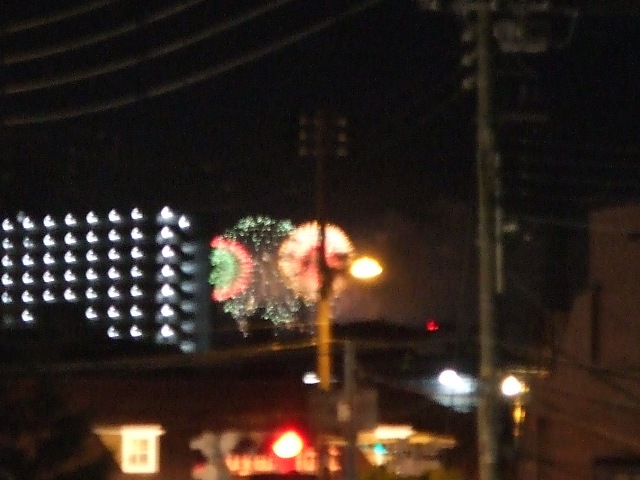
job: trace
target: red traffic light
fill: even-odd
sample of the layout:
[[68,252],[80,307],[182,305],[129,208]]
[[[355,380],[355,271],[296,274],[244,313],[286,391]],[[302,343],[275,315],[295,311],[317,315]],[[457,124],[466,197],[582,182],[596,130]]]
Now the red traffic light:
[[426,321],[425,326],[425,330],[429,332],[435,332],[439,330],[440,329],[440,325],[439,324],[435,319],[431,318]]
[[280,458],[285,459],[296,457],[302,450],[304,445],[304,441],[300,434],[299,434],[294,430],[287,430],[276,438],[272,445],[272,450],[275,455]]

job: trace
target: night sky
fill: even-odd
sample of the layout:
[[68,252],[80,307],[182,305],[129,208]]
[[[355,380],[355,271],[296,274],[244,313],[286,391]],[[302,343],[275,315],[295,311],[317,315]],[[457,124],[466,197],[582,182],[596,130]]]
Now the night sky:
[[[168,203],[200,215],[212,231],[229,227],[243,215],[261,213],[299,221],[313,218],[313,159],[298,157],[299,116],[320,110],[347,118],[348,157],[329,159],[329,218],[345,228],[360,249],[381,254],[389,272],[381,284],[345,297],[337,310],[347,316],[380,316],[415,325],[432,315],[464,323],[475,316],[474,180],[475,96],[460,85],[473,70],[459,65],[467,47],[459,40],[467,22],[456,14],[424,10],[416,1],[214,1],[160,0],[153,2],[93,1],[22,2],[15,0],[2,5],[2,148],[1,207],[4,212],[100,208],[123,205],[155,206]],[[583,12],[575,19],[561,10],[550,15],[552,49],[541,55],[499,55],[496,61],[496,101],[501,113],[527,108],[550,115],[544,124],[497,125],[497,144],[504,156],[506,212],[521,225],[522,238],[514,240],[514,253],[529,255],[531,247],[520,243],[547,229],[564,238],[583,230],[580,217],[588,207],[636,197],[640,187],[639,131],[640,37],[636,17],[594,17]],[[544,267],[521,269],[536,278],[548,274]],[[82,5],[89,11],[70,15]]]

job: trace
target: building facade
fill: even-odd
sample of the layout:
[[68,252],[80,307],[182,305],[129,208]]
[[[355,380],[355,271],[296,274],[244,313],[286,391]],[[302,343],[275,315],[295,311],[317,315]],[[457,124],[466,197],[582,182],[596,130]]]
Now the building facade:
[[527,398],[527,414],[518,451],[520,478],[528,480],[561,480],[580,479],[609,480],[640,480],[640,330],[640,205],[597,211],[591,214],[589,222],[589,287],[576,298],[564,325],[556,325],[553,359],[546,377],[532,380]]

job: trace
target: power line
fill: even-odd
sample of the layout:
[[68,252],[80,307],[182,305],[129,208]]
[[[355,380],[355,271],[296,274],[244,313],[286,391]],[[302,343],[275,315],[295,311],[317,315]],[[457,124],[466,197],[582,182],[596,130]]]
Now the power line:
[[383,1],[384,0],[366,0],[336,16],[331,17],[270,44],[252,51],[221,64],[216,65],[191,75],[152,87],[139,94],[133,94],[102,102],[90,104],[75,108],[54,111],[32,116],[15,116],[4,119],[3,125],[8,127],[15,126],[46,123],[70,119],[118,109],[145,100],[165,95],[210,79],[244,65],[254,62],[307,38],[355,15]]
[[109,40],[121,35],[132,32],[175,15],[203,2],[204,0],[191,0],[191,1],[180,3],[146,16],[140,20],[125,23],[116,28],[108,30],[70,42],[63,43],[55,45],[42,49],[15,53],[4,56],[3,61],[5,65],[12,65],[52,56],[57,54],[61,54]]
[[[230,20],[217,24],[196,34],[162,46],[154,48],[140,55],[130,57],[87,70],[73,72],[69,74],[47,79],[17,84],[8,84],[3,91],[6,95],[11,95],[50,88],[81,81],[133,67],[145,62],[164,56],[195,44],[206,39],[241,25],[293,1],[291,0],[280,0],[276,2],[254,9],[247,13]],[[160,15],[168,16],[166,10],[143,21],[143,23],[156,21]],[[117,31],[126,31],[131,27],[138,28],[137,24],[133,23]],[[194,0],[198,2],[203,0]]]
[[10,24],[3,28],[0,33],[7,34],[19,33],[28,30],[33,29],[63,21],[67,19],[97,10],[116,2],[118,0],[97,0],[91,3],[85,4],[56,13],[49,15]]

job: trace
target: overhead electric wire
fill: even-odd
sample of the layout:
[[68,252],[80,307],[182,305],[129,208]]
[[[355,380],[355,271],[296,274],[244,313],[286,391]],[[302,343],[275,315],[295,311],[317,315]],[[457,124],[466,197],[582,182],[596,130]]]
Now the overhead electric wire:
[[5,65],[12,65],[52,56],[58,54],[62,54],[109,40],[171,17],[205,1],[206,0],[191,0],[189,1],[180,3],[145,16],[141,19],[125,23],[115,28],[108,30],[73,41],[50,46],[42,49],[23,52],[9,53],[2,58]]
[[9,24],[0,30],[4,34],[11,34],[33,29],[60,22],[70,18],[94,11],[114,3],[119,0],[97,0],[90,3],[86,3],[79,6],[70,8],[60,12],[32,19],[25,20]]
[[46,123],[76,118],[117,109],[152,98],[165,95],[210,79],[244,65],[254,62],[307,38],[370,8],[384,0],[365,0],[335,16],[330,17],[313,25],[263,47],[257,48],[245,54],[233,59],[171,82],[163,83],[149,88],[142,93],[125,96],[102,102],[94,103],[75,108],[65,109],[29,116],[15,116],[6,118],[3,122],[3,126],[15,126]]
[[[229,20],[221,22],[196,34],[165,45],[148,50],[141,54],[82,71],[76,71],[66,75],[18,84],[10,84],[3,88],[3,94],[11,95],[50,88],[81,81],[126,69],[177,51],[234,28],[289,3],[294,0],[280,0],[252,10]],[[157,21],[155,15],[151,21]],[[157,13],[161,15],[167,11]],[[203,0],[193,0],[199,2]]]

